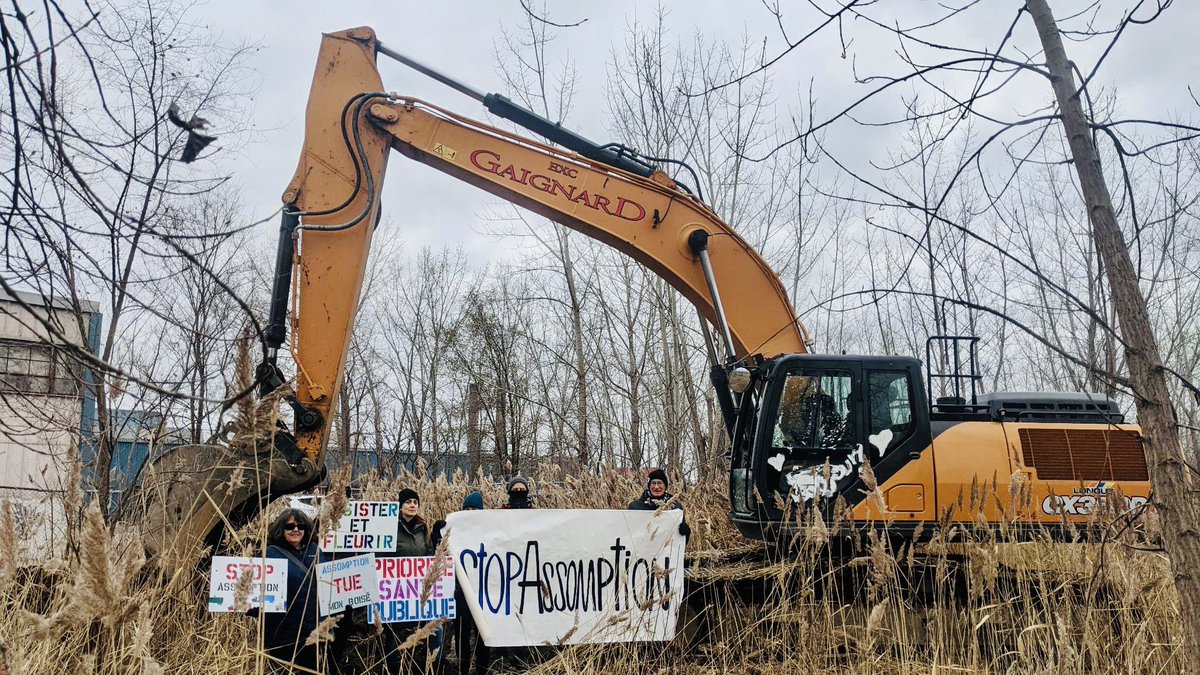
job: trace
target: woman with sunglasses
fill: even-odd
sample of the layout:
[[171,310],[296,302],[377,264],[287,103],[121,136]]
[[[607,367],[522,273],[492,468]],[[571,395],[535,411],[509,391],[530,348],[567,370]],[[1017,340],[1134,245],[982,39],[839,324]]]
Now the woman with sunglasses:
[[265,613],[265,634],[264,645],[270,655],[282,661],[313,670],[318,666],[316,645],[303,645],[319,622],[314,565],[317,561],[318,548],[314,538],[314,523],[301,509],[289,508],[278,516],[268,529],[268,544],[265,557],[285,560],[287,567],[287,601],[285,613]]

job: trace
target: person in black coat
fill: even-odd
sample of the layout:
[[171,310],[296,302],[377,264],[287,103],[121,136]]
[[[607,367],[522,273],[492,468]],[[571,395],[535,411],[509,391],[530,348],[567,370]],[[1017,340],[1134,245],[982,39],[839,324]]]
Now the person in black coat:
[[264,645],[271,656],[300,667],[316,670],[318,666],[316,645],[303,645],[319,622],[315,564],[318,560],[318,551],[314,536],[314,523],[304,512],[294,508],[285,510],[268,528],[268,544],[265,557],[287,562],[287,594],[286,611],[282,613],[265,613],[264,618],[265,630]]
[[[631,501],[628,506],[629,510],[655,511],[669,503],[668,509],[682,509],[682,503],[666,490],[669,483],[666,473],[661,469],[655,469],[647,474],[647,486],[640,498]],[[686,537],[690,536],[690,528],[685,521],[680,523],[679,532]]]
[[530,483],[529,479],[518,475],[510,479],[506,485],[506,489],[508,496],[508,502],[501,508],[508,509],[525,509],[534,508],[532,502],[530,492]]

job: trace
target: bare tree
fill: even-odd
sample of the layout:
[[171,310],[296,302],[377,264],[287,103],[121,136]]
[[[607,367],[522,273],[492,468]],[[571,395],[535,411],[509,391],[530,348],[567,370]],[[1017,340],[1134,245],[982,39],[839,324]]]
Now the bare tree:
[[[416,253],[415,260],[404,256],[392,256],[379,270],[387,281],[371,291],[366,310],[370,316],[371,330],[377,337],[375,348],[377,356],[363,365],[363,370],[388,371],[389,388],[394,399],[384,406],[395,420],[390,447],[377,448],[377,452],[399,454],[410,465],[422,459],[434,466],[449,453],[458,452],[462,433],[462,405],[466,383],[449,355],[456,354],[461,337],[462,303],[469,288],[465,258],[461,250],[434,250],[426,248]],[[366,380],[378,389],[378,378]]]
[[[1156,210],[1157,189],[1139,190],[1138,175],[1148,166],[1177,164],[1182,154],[1174,149],[1194,144],[1200,129],[1185,121],[1114,119],[1096,78],[1121,38],[1169,14],[1171,2],[1095,3],[1066,19],[1075,26],[1060,28],[1044,0],[1015,1],[1007,6],[969,2],[925,8],[920,18],[891,16],[882,4],[850,0],[826,8],[815,3],[817,28],[793,35],[778,5],[772,10],[782,32],[784,48],[716,86],[695,93],[697,97],[738,86],[804,49],[829,30],[848,58],[853,52],[854,73],[866,92],[804,126],[788,142],[812,141],[843,126],[880,133],[897,125],[932,124],[939,142],[961,142],[963,150],[940,179],[915,192],[895,184],[898,165],[864,161],[861,154],[821,144],[822,157],[866,195],[854,198],[901,217],[923,220],[923,231],[907,243],[909,257],[881,284],[840,294],[837,299],[860,297],[867,306],[898,295],[929,296],[933,330],[946,327],[941,301],[992,315],[1023,333],[1020,341],[1051,354],[1050,378],[1129,395],[1135,405],[1152,468],[1152,481],[1185,617],[1189,644],[1200,644],[1200,624],[1193,619],[1200,608],[1200,539],[1197,535],[1191,459],[1182,449],[1170,381],[1180,390],[1197,393],[1188,376],[1164,361],[1147,297],[1163,277],[1155,271],[1175,256],[1148,250],[1156,232],[1179,232],[1172,221],[1190,216],[1187,198],[1176,194],[1170,207]],[[936,271],[957,247],[939,252],[932,236],[936,227],[976,249],[975,259],[995,258],[1003,287],[989,274],[976,283],[976,300],[943,292],[946,276]],[[1063,181],[1064,158],[1074,169],[1074,186],[1014,209],[1014,198],[1040,169]],[[1046,98],[1046,82],[1054,96],[1049,106],[1016,115],[991,104],[1018,91]],[[991,20],[996,37],[982,47],[943,39],[964,22],[982,25]],[[1102,44],[1091,64],[1071,63],[1063,46],[1063,36]],[[889,38],[897,48],[888,65],[864,71],[868,47]],[[906,105],[906,94],[928,91],[937,101],[931,109]],[[1071,246],[1046,246],[1059,229],[1081,235]],[[930,273],[925,289],[912,282],[922,253]],[[1036,27],[1037,41],[1030,41],[1021,25]],[[1005,336],[1005,355],[1013,354],[1013,336]],[[1193,669],[1200,669],[1200,656],[1191,648]],[[1021,241],[1019,249],[1005,248],[1005,240]],[[1031,288],[1028,305],[1019,295]]]
[[[761,164],[745,160],[748,155],[769,148],[775,138],[772,85],[769,77],[752,78],[727,88],[708,87],[744,67],[753,57],[748,39],[731,48],[696,35],[674,44],[668,35],[665,9],[659,7],[649,23],[633,22],[620,49],[613,52],[608,84],[611,130],[622,140],[663,161],[661,168],[698,194],[745,237],[785,270],[795,260],[795,276],[801,276],[799,259],[805,255],[786,239],[798,212],[806,214],[807,205],[797,210],[793,200],[804,194],[788,181],[793,171],[803,172],[804,158],[784,152]],[[704,368],[706,352],[696,315],[662,279],[639,284],[637,304],[647,306],[654,315],[654,339],[642,347],[647,351],[646,370],[638,382],[654,404],[654,429],[647,440],[655,444],[651,454],[636,453],[636,459],[648,459],[686,474],[712,463],[721,433],[711,406],[704,405],[709,387],[693,375]],[[628,282],[606,276],[604,283],[618,285]],[[687,91],[706,90],[693,98]]]
[[537,348],[528,338],[534,334],[533,323],[518,298],[526,296],[528,289],[514,286],[511,277],[502,273],[498,278],[474,288],[467,294],[463,318],[466,338],[459,343],[458,361],[479,390],[486,427],[490,432],[497,469],[502,472],[517,472],[531,467],[536,459],[537,432],[543,417],[531,387],[531,370],[537,362],[531,351]]
[[1072,66],[1065,52],[1060,31],[1046,0],[1028,0],[1027,8],[1037,28],[1063,126],[1096,243],[1113,296],[1113,306],[1120,324],[1129,379],[1152,468],[1151,475],[1155,490],[1155,503],[1161,519],[1166,546],[1172,557],[1175,586],[1180,595],[1182,615],[1191,619],[1184,622],[1193,669],[1200,668],[1200,656],[1194,653],[1200,641],[1200,599],[1200,531],[1195,527],[1199,513],[1194,488],[1196,477],[1180,443],[1177,419],[1163,362],[1139,278],[1115,212],[1093,136],[1094,125],[1084,111],[1082,100],[1085,91],[1076,85]]
[[[0,14],[0,34],[6,54],[3,171],[10,217],[4,242],[6,271],[1,282],[7,291],[19,286],[73,306],[81,318],[87,300],[101,302],[105,325],[97,354],[81,347],[73,355],[91,371],[88,383],[96,406],[95,459],[90,471],[102,508],[106,508],[117,432],[114,409],[127,394],[143,406],[147,396],[186,397],[178,372],[162,383],[136,373],[136,344],[161,332],[151,324],[175,328],[151,296],[167,259],[204,271],[202,239],[238,229],[236,225],[210,223],[201,234],[175,215],[191,211],[190,203],[222,181],[181,167],[176,160],[188,134],[165,123],[168,109],[175,102],[225,123],[236,119],[239,96],[232,86],[242,51],[221,46],[189,22],[185,6],[168,0],[137,3],[102,2],[75,16],[51,1],[30,12],[18,3]],[[184,378],[207,389],[210,373]],[[219,283],[219,276],[210,269],[200,273]]]
[[[592,456],[589,440],[591,361],[585,342],[584,316],[588,282],[580,273],[573,242],[577,239],[567,227],[547,221],[532,222],[522,214],[513,220],[522,224],[525,236],[538,243],[545,257],[553,261],[555,271],[561,274],[563,298],[542,297],[550,302],[550,312],[562,311],[567,327],[566,334],[570,351],[569,365],[572,373],[574,416],[554,418],[573,429],[574,458],[581,467],[587,467]],[[558,85],[552,88],[549,48],[556,37],[555,28],[569,28],[548,21],[544,5],[537,16],[525,5],[526,12],[520,35],[504,33],[504,51],[497,51],[498,70],[509,92],[526,106],[548,118],[563,121],[571,110],[575,81],[573,69],[569,61],[564,61],[556,78]]]

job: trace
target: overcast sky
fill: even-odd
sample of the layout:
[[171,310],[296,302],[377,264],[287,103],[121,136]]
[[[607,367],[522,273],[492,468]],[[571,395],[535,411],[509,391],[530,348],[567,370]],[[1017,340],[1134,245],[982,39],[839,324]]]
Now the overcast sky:
[[[303,129],[303,114],[321,33],[363,25],[373,26],[384,43],[483,90],[502,89],[494,55],[504,30],[520,32],[524,14],[519,0],[363,1],[246,0],[237,3],[217,2],[196,6],[192,17],[230,42],[245,41],[261,46],[247,61],[256,95],[250,109],[254,131],[247,145],[226,147],[210,156],[217,171],[232,174],[252,212],[261,215],[274,210],[298,158]],[[1200,31],[1200,1],[1176,2],[1159,22],[1131,29],[1108,59],[1098,81],[1119,86],[1122,110],[1131,116],[1163,118],[1195,114],[1186,87],[1200,84],[1200,53],[1194,42]],[[476,233],[478,218],[496,199],[452,178],[394,155],[389,167],[384,206],[390,236],[403,236],[410,251],[421,245],[462,244],[472,258],[483,261],[506,255],[496,242]],[[599,2],[548,0],[547,8],[555,22],[583,24],[560,31],[550,58],[572,60],[579,78],[577,102],[565,125],[598,142],[618,141],[605,131],[604,89],[607,69],[631,22],[651,20],[655,4],[630,0]],[[868,86],[854,83],[854,72],[905,72],[894,55],[895,41],[873,36],[860,24],[847,26],[851,58],[842,58],[835,31],[782,59],[771,71],[781,116],[797,105],[811,78],[820,101],[818,117],[863,94]],[[734,45],[746,38],[773,57],[783,46],[778,26],[759,0],[693,0],[665,3],[672,38],[687,41],[695,33]],[[1020,5],[1019,0],[986,0],[982,6],[944,29],[945,41],[982,47],[997,43]],[[414,95],[478,119],[487,119],[482,105],[396,63],[380,60],[386,89]],[[831,140],[864,159],[887,148],[892,131],[835,130]],[[995,113],[1011,115],[1032,111],[1049,100],[1050,91],[1030,86],[993,103]],[[938,12],[945,3],[893,0],[887,4],[892,20],[917,22]],[[785,26],[793,38],[814,28],[817,16],[805,2],[783,3],[798,6],[785,16]],[[1104,43],[1067,44],[1072,59],[1090,65]],[[1096,24],[1109,26],[1133,1],[1106,2]],[[1092,3],[1056,0],[1051,3],[1060,19]],[[1021,22],[1015,41],[1029,45],[1035,36],[1026,16]],[[1083,28],[1081,18],[1067,27]]]

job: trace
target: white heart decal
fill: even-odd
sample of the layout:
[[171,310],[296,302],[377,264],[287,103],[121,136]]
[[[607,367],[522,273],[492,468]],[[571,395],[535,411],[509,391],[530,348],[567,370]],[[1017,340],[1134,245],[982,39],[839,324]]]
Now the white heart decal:
[[868,437],[869,442],[877,449],[881,457],[885,454],[893,438],[893,433],[891,429],[885,429]]
[[777,472],[781,472],[785,459],[785,455],[781,453],[773,457],[767,459],[767,464],[774,468]]

